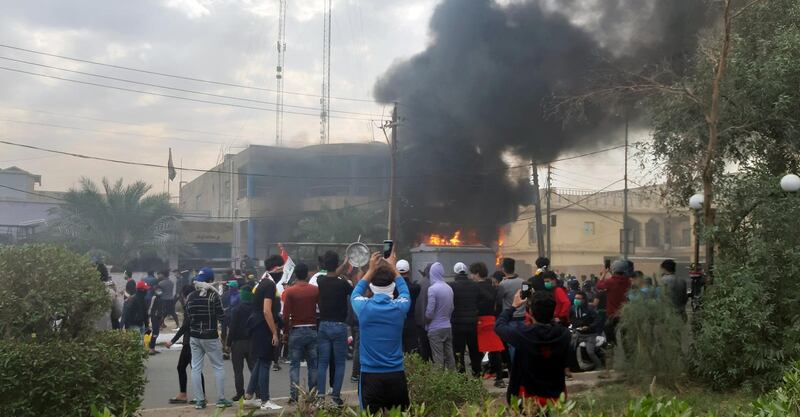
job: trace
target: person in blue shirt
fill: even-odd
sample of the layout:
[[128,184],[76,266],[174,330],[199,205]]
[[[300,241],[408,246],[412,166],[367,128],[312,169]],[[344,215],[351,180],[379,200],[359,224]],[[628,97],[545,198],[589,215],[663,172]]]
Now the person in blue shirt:
[[[359,397],[362,409],[373,413],[394,408],[407,409],[410,403],[403,361],[402,337],[405,318],[411,306],[409,289],[405,281],[395,268],[396,255],[392,254],[389,259],[384,259],[382,253],[376,252],[371,257],[368,270],[351,294],[351,304],[359,323],[359,331],[361,336],[360,351],[361,373],[359,391]],[[365,295],[368,289],[372,292],[371,298]],[[395,289],[399,295],[394,298]]]

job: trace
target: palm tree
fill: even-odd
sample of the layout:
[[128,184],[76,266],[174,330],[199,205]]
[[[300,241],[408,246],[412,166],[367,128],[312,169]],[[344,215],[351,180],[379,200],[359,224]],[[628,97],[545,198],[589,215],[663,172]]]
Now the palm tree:
[[386,232],[386,218],[384,210],[374,210],[350,208],[344,209],[330,209],[323,206],[322,210],[300,220],[295,233],[295,237],[302,241],[326,243],[345,243],[354,241],[361,235],[361,242],[378,242],[385,238]]
[[113,185],[105,177],[102,181],[102,191],[89,178],[81,178],[80,189],[71,189],[64,197],[65,202],[55,209],[57,217],[50,229],[53,234],[64,240],[67,245],[79,251],[98,253],[106,257],[106,262],[116,265],[125,265],[130,261],[143,255],[154,254],[164,259],[177,248],[177,209],[170,204],[168,194],[164,193],[146,195],[153,188],[140,180],[126,186],[120,178]]

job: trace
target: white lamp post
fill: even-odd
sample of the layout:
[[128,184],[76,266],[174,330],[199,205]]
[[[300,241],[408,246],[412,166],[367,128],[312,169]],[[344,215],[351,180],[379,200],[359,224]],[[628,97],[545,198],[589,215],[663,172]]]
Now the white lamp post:
[[698,210],[702,209],[704,202],[704,196],[705,195],[697,193],[690,197],[689,201],[689,205],[692,209],[697,210]]
[[783,191],[788,192],[795,192],[800,191],[800,176],[793,174],[788,174],[781,178],[780,185]]
[[690,208],[694,210],[695,215],[694,234],[695,241],[694,254],[694,261],[695,269],[699,264],[700,240],[700,218],[699,211],[703,208],[704,200],[704,195],[699,193],[691,196],[689,200],[689,204]]

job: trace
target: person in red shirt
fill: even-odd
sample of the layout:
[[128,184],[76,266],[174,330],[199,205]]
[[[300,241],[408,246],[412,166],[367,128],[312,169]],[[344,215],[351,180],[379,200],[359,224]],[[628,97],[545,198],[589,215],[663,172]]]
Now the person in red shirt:
[[608,318],[606,323],[605,330],[607,340],[612,344],[616,345],[616,329],[619,322],[619,313],[622,307],[627,300],[627,293],[631,287],[630,279],[627,274],[629,270],[629,262],[624,260],[618,260],[613,263],[611,268],[612,276],[609,278],[603,278],[597,284],[597,289],[606,291],[606,310]]
[[290,402],[295,403],[298,398],[298,387],[300,383],[300,364],[304,359],[307,363],[308,373],[308,393],[317,387],[317,360],[318,356],[317,347],[317,332],[316,309],[319,298],[319,288],[308,283],[308,267],[302,263],[295,265],[294,273],[296,280],[294,284],[284,291],[284,314],[287,324],[286,328],[289,333],[290,369]]
[[554,323],[560,324],[566,326],[569,324],[569,314],[571,306],[571,303],[564,288],[558,286],[556,273],[552,271],[546,271],[541,275],[544,282],[544,290],[552,293],[556,302],[556,307],[554,313]]

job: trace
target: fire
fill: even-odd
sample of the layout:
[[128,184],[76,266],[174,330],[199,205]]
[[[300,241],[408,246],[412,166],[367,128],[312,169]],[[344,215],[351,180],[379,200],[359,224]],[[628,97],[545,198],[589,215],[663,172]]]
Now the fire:
[[425,243],[429,245],[440,246],[461,246],[463,243],[461,239],[461,230],[457,230],[449,239],[446,235],[432,234],[427,238],[427,240]]
[[499,228],[498,231],[498,239],[497,243],[498,247],[496,255],[496,266],[500,266],[504,256],[503,251],[503,246],[505,242],[505,232],[503,228]]

